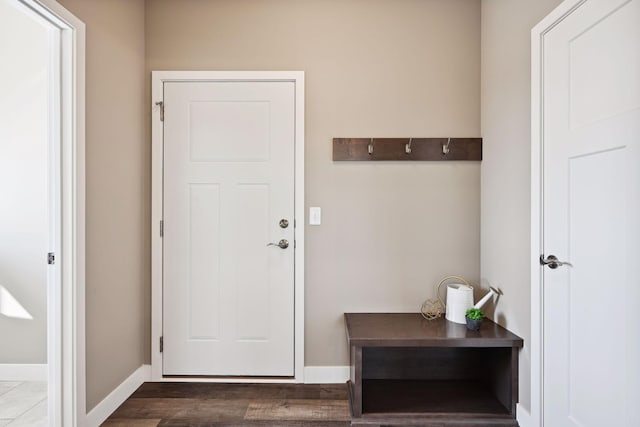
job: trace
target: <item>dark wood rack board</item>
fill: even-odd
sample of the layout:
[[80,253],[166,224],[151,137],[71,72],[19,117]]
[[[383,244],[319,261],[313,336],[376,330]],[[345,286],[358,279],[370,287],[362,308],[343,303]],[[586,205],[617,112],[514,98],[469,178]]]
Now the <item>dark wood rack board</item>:
[[349,383],[349,396],[352,414],[352,425],[434,425],[446,427],[495,427],[502,426],[517,427],[516,408],[518,397],[518,351],[523,345],[522,339],[486,318],[480,331],[468,331],[466,326],[450,322],[442,318],[428,321],[419,314],[407,313],[346,313],[345,319],[351,358],[351,377]]
[[[482,160],[482,138],[376,138],[360,138],[333,138],[333,161],[478,161]],[[411,139],[411,152],[407,153],[405,148]],[[448,153],[443,153],[443,147],[448,143]],[[373,147],[372,154],[369,153],[369,144]]]

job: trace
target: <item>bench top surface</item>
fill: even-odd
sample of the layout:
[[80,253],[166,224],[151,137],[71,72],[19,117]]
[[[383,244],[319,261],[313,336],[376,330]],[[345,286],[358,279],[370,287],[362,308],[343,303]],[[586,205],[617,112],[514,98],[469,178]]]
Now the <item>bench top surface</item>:
[[446,320],[443,316],[434,320],[427,320],[418,313],[344,313],[348,341],[350,345],[367,347],[368,346],[455,347],[522,347],[524,342],[521,338],[499,325],[488,319],[484,319],[479,331],[468,330],[464,324],[459,324]]

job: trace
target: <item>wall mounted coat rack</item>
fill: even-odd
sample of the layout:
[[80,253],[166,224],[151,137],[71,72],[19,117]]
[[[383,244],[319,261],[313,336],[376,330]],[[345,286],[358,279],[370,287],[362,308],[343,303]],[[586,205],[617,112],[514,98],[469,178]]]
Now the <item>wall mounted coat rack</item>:
[[449,160],[460,161],[482,161],[482,138],[333,138],[333,161],[400,161],[404,160],[421,161],[445,161]]

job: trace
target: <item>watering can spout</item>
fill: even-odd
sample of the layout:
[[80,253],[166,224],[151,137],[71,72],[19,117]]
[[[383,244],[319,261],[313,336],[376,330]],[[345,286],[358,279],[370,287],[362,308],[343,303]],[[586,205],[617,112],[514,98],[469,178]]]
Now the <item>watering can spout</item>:
[[495,295],[499,295],[499,291],[492,287],[490,287],[489,293],[488,293],[479,301],[474,305],[474,308],[479,309],[483,307],[485,303]]
[[[461,324],[466,324],[466,311],[471,308],[480,308],[495,295],[501,295],[501,292],[495,288],[491,287],[489,293],[482,298],[477,304],[473,305],[473,287],[464,279],[458,276],[446,276],[440,283],[437,288],[437,292],[440,303],[446,310],[445,318],[449,321]],[[446,305],[440,296],[440,289],[446,281],[452,279],[457,279],[464,283],[447,284]]]

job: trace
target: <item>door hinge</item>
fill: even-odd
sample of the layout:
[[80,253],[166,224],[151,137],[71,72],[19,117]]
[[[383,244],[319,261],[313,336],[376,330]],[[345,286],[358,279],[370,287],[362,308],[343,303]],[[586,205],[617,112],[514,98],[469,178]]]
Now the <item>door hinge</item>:
[[160,110],[160,120],[163,121],[164,121],[164,105],[163,101],[159,101],[154,103],[156,104],[154,105],[159,106]]
[[160,237],[163,237],[163,220],[160,220],[160,224],[159,229]]
[[54,265],[55,263],[55,255],[53,252],[49,252],[47,256],[47,261],[48,265]]
[[161,354],[163,351],[163,337],[162,335],[159,339],[159,350]]

